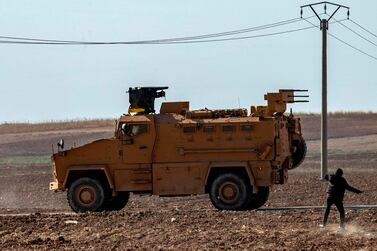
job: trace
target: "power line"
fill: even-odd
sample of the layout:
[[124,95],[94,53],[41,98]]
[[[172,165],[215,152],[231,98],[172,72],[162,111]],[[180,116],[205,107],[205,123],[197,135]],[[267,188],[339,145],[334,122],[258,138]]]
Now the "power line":
[[[303,28],[270,33],[257,35],[253,36],[248,36],[228,38],[218,39],[212,39],[202,40],[207,38],[227,36],[245,33],[272,28],[293,23],[299,22],[302,20],[299,18],[294,18],[269,24],[243,29],[224,32],[218,33],[207,34],[195,36],[181,37],[165,39],[130,41],[99,42],[97,41],[84,41],[62,40],[45,39],[35,38],[18,37],[4,36],[0,36],[0,37],[7,40],[0,40],[0,43],[7,44],[30,44],[53,45],[105,45],[128,44],[172,44],[189,43],[212,42],[228,41],[253,38],[270,36],[288,33],[308,29],[313,27],[307,27]],[[310,18],[315,16],[311,16]]]
[[[148,40],[132,41],[126,42],[131,44],[152,43],[169,42],[174,41],[191,40],[223,36],[227,36],[245,33],[255,31],[272,28],[301,21],[300,18],[293,18],[295,19],[290,19],[269,24],[242,29],[224,32],[207,34],[194,36],[181,37],[162,39]],[[90,42],[70,40],[58,40],[52,39],[30,38],[22,37],[4,36],[0,36],[0,38],[5,39],[15,40],[28,41],[51,42],[56,43],[104,43],[106,42],[96,41]]]
[[[341,25],[347,29],[361,38],[366,41],[377,47],[377,44],[365,37],[359,33],[350,28],[341,22],[337,22]],[[333,19],[337,21],[335,18]]]
[[257,38],[271,36],[279,35],[284,34],[301,31],[311,29],[315,27],[308,26],[308,27],[301,28],[288,30],[277,32],[263,34],[250,36],[237,37],[233,38],[215,39],[206,40],[190,41],[182,41],[166,43],[164,44],[173,44],[192,43],[200,43],[215,42],[230,41],[248,39]]
[[[307,19],[309,18],[301,18],[303,19],[307,22],[313,26],[317,28],[321,28],[319,27],[321,26],[314,24]],[[340,20],[336,20],[328,23],[330,24],[339,23],[347,20],[349,19],[342,19]]]
[[284,34],[315,28],[311,26],[306,27],[302,28],[288,30],[277,32],[248,36],[229,38],[218,39],[198,40],[181,41],[161,42],[150,42],[146,43],[134,42],[72,42],[68,43],[64,42],[43,42],[21,41],[14,41],[0,40],[0,43],[5,44],[15,44],[46,45],[113,45],[136,44],[177,44],[200,43],[217,42],[226,41],[230,41],[248,39],[263,37],[279,35]]
[[341,42],[361,53],[375,60],[377,60],[377,57],[374,56],[356,47],[341,39],[332,34],[328,33],[328,35]]
[[363,29],[363,30],[377,38],[377,35],[365,28],[359,24],[355,21],[351,19],[348,20],[350,21],[356,25],[360,28]]
[[[359,52],[375,60],[377,60],[377,57],[374,56],[356,47],[334,35],[328,32],[327,33],[328,35],[342,43]],[[304,19],[306,21],[312,25],[313,26],[318,28],[320,26],[318,26],[314,24],[308,20]],[[333,23],[343,22],[345,20],[340,20],[338,21],[334,21]]]

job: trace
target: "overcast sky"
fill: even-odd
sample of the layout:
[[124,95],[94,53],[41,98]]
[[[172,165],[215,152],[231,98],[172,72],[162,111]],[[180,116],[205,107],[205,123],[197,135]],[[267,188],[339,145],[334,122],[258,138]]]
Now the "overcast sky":
[[[310,103],[292,104],[293,111],[320,112],[321,62],[321,33],[318,28],[303,31],[276,36],[227,42],[171,45],[100,45],[94,46],[0,45],[0,121],[41,121],[83,118],[114,118],[128,111],[128,97],[125,91],[131,86],[169,86],[166,99],[170,101],[189,100],[192,109],[203,108],[227,108],[238,107],[238,99],[241,106],[246,108],[254,104],[264,105],[263,94],[283,88],[310,89]],[[75,0],[54,1],[48,0],[18,1],[1,0],[0,5],[0,36],[40,37],[52,39],[122,41],[166,38],[211,33],[251,27],[299,17],[299,6],[309,1],[242,1],[216,0],[212,1],[142,0],[133,1],[115,0],[111,1]],[[377,110],[377,62],[329,37],[328,56],[329,111]],[[338,1],[351,7],[351,18],[377,34],[377,1],[365,1]],[[331,24],[329,32],[377,57],[377,48],[356,36],[338,24]],[[301,22],[249,35],[292,29],[309,26],[306,22]],[[350,22],[344,23],[377,43],[377,38],[365,33]],[[341,10],[335,17],[342,20],[347,14]],[[308,8],[303,16],[312,16]],[[317,24],[318,20],[314,18],[310,20]]]

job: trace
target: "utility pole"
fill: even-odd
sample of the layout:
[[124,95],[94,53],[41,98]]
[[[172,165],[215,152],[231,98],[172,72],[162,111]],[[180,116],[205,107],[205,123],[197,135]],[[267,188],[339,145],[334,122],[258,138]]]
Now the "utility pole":
[[[301,17],[302,19],[303,9],[309,7],[314,13],[320,21],[320,30],[322,30],[322,92],[322,100],[321,123],[321,180],[324,180],[326,175],[328,174],[328,147],[327,143],[328,139],[328,134],[327,111],[327,31],[329,27],[329,22],[336,13],[341,8],[347,9],[347,17],[349,17],[349,7],[325,1],[326,2],[322,2],[311,4],[301,6]],[[320,13],[319,15],[313,7],[319,5],[323,5],[324,9],[324,13],[327,14],[327,5],[334,6],[336,8],[328,18],[329,19],[323,18],[321,20]]]

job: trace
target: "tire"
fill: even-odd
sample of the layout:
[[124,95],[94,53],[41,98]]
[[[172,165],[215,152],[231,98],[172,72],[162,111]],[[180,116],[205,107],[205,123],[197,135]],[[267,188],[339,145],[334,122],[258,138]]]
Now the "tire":
[[68,202],[72,210],[78,213],[91,212],[98,212],[103,211],[106,200],[106,191],[105,187],[102,182],[94,178],[84,177],[78,179],[71,183],[68,189],[67,196]]
[[218,176],[214,179],[211,185],[210,190],[210,198],[212,203],[217,209],[222,210],[244,210],[247,203],[251,188],[248,182],[244,179],[238,175],[233,173],[226,173]]
[[128,202],[130,194],[129,192],[118,192],[116,196],[111,198],[110,198],[109,202],[107,202],[106,206],[106,210],[109,211],[118,211],[124,208]]
[[296,151],[294,152],[292,156],[293,162],[292,167],[288,169],[291,170],[296,168],[304,161],[307,151],[307,146],[305,141],[300,135],[300,139],[295,141],[294,140],[293,146],[297,147],[296,148]]
[[269,197],[269,187],[258,187],[258,191],[257,194],[251,194],[249,197],[248,204],[246,207],[247,210],[252,210],[257,209],[264,205],[267,201]]

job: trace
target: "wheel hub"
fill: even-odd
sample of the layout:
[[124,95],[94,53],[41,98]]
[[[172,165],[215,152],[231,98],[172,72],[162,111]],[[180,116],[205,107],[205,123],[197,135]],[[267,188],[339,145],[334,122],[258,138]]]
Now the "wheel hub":
[[88,206],[95,202],[96,198],[96,195],[95,190],[93,187],[85,185],[81,186],[76,190],[75,196],[77,201],[82,204],[86,206]]
[[238,199],[239,195],[239,189],[237,185],[235,183],[231,182],[226,182],[222,184],[219,189],[219,196],[222,201],[229,204],[234,202]]

